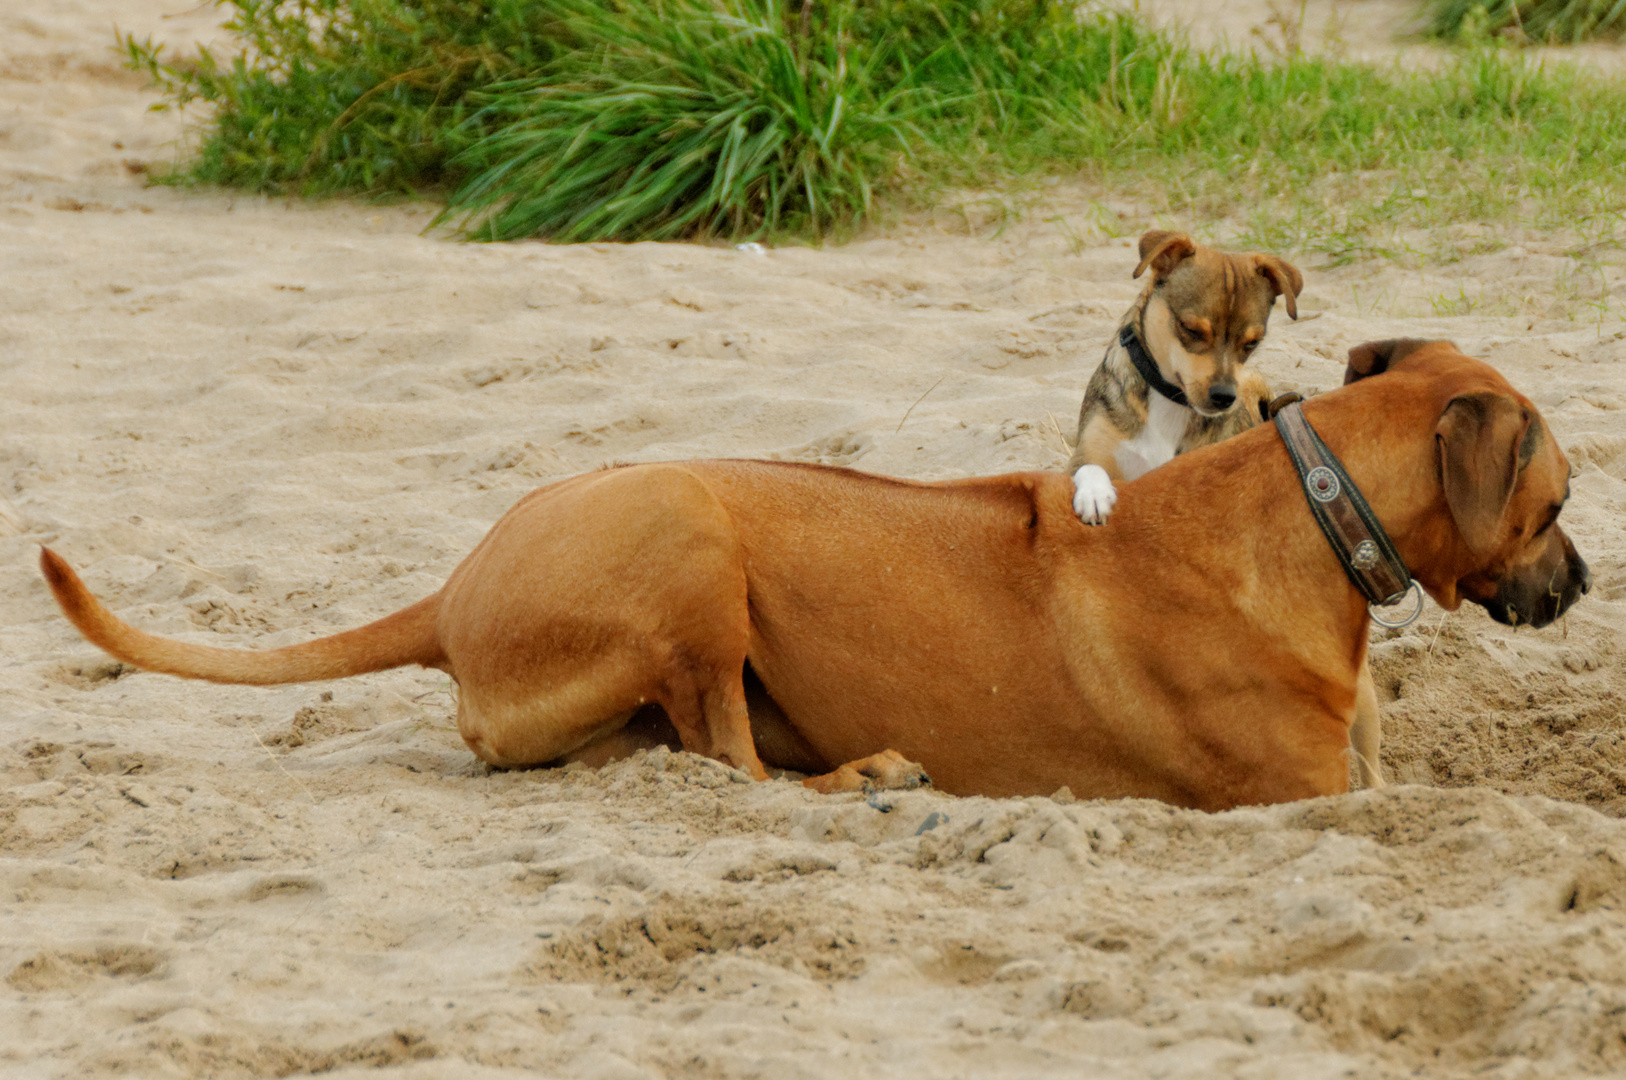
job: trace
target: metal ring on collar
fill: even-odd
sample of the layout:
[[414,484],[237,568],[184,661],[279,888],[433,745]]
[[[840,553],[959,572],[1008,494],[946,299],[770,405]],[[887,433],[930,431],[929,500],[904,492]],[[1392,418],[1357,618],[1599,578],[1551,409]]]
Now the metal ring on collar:
[[1419,618],[1424,608],[1425,596],[1421,586],[1413,579],[1401,599],[1393,602],[1399,604],[1405,595],[1415,594],[1415,603],[1412,611],[1402,619],[1392,622],[1379,613],[1379,608],[1375,605],[1369,605],[1369,613],[1373,621],[1384,628],[1399,629],[1409,626]]

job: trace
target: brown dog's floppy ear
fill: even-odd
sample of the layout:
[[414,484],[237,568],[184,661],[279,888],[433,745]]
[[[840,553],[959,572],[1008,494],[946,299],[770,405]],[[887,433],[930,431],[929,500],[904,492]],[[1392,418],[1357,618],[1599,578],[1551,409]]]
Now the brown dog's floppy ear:
[[1495,393],[1481,392],[1453,398],[1438,421],[1436,432],[1444,494],[1453,518],[1465,542],[1474,553],[1482,556],[1493,550],[1503,516],[1517,481],[1520,448],[1532,418],[1518,402]]
[[1131,277],[1139,278],[1150,264],[1158,276],[1168,275],[1181,261],[1195,253],[1195,243],[1185,233],[1163,230],[1149,230],[1140,238],[1139,245],[1141,260]]
[[1390,366],[1416,350],[1435,342],[1406,338],[1370,342],[1355,346],[1349,350],[1344,385],[1348,385],[1361,379],[1386,372]]

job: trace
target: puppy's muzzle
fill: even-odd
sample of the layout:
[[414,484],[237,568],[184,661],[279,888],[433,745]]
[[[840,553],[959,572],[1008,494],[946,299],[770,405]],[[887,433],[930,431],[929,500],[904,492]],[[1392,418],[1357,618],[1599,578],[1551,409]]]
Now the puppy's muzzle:
[[1229,409],[1235,402],[1238,396],[1236,387],[1232,384],[1222,383],[1215,383],[1209,387],[1207,396],[1209,407],[1218,412],[1222,412]]
[[1524,573],[1502,580],[1492,600],[1483,603],[1491,617],[1506,626],[1528,625],[1539,628],[1551,624],[1592,587],[1592,575],[1585,561],[1576,551],[1566,536],[1563,540],[1563,561],[1554,571],[1546,573]]

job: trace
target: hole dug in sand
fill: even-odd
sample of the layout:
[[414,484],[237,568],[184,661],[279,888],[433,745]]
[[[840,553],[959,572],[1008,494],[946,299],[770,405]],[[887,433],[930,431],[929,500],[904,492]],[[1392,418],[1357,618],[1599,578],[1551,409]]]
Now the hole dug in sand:
[[243,898],[252,903],[276,899],[305,898],[321,894],[327,890],[318,878],[302,874],[277,874],[260,879],[248,887]]
[[46,676],[53,682],[82,691],[90,691],[136,670],[118,661],[103,657],[55,665]]
[[262,737],[266,746],[283,748],[290,751],[303,746],[321,743],[339,736],[376,731],[390,723],[415,717],[419,714],[411,702],[397,694],[383,690],[351,701],[334,701],[332,691],[323,691],[317,704],[299,707],[284,730],[272,732]]
[[160,759],[150,753],[124,748],[111,741],[94,741],[60,744],[38,740],[34,740],[16,746],[15,770],[19,773],[26,772],[39,780],[68,777],[80,777],[84,775],[121,777],[154,772],[162,768]]
[[[1539,631],[1503,628],[1467,605],[1447,618],[1436,609],[1409,630],[1371,646],[1372,671],[1383,702],[1383,765],[1388,781],[1454,788],[1487,787],[1514,795],[1538,795],[1583,804],[1613,816],[1626,815],[1626,738],[1618,723],[1626,702],[1626,669],[1612,659],[1620,654],[1616,636],[1607,623],[1584,611],[1566,616],[1562,627]],[[1595,593],[1611,588],[1606,569],[1598,566]]]
[[1562,906],[1563,911],[1583,914],[1598,910],[1617,911],[1626,910],[1626,860],[1619,851],[1605,848],[1596,851],[1582,860],[1571,886],[1563,891]]
[[936,957],[920,965],[922,973],[934,980],[953,985],[973,985],[990,981],[1010,961],[1012,957],[979,949],[976,945],[947,943]]
[[792,897],[782,904],[766,905],[725,898],[663,896],[640,913],[604,919],[589,919],[560,938],[546,943],[520,973],[528,982],[645,982],[658,991],[673,991],[696,973],[691,961],[700,956],[729,953],[765,961],[827,982],[850,977],[861,971],[864,961],[852,935],[828,926],[828,912],[818,918]]
[[138,980],[162,975],[166,965],[162,954],[144,946],[128,944],[105,944],[99,946],[76,949],[42,951],[19,964],[7,977],[7,984],[27,994],[78,989],[101,977]]
[[132,1075],[235,1076],[270,1077],[322,1074],[348,1068],[386,1069],[441,1057],[439,1048],[421,1031],[402,1028],[325,1049],[223,1030],[212,1018],[196,1009],[182,1009],[164,1016],[139,1046],[114,1050],[101,1056],[95,1063],[97,1073],[117,1076]]

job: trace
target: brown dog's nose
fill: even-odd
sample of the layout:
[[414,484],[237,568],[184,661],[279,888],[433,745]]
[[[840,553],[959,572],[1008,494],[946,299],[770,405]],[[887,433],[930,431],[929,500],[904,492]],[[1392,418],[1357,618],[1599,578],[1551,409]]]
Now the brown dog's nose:
[[1217,384],[1210,387],[1208,394],[1209,403],[1214,409],[1223,411],[1229,408],[1236,402],[1237,392],[1233,385]]

